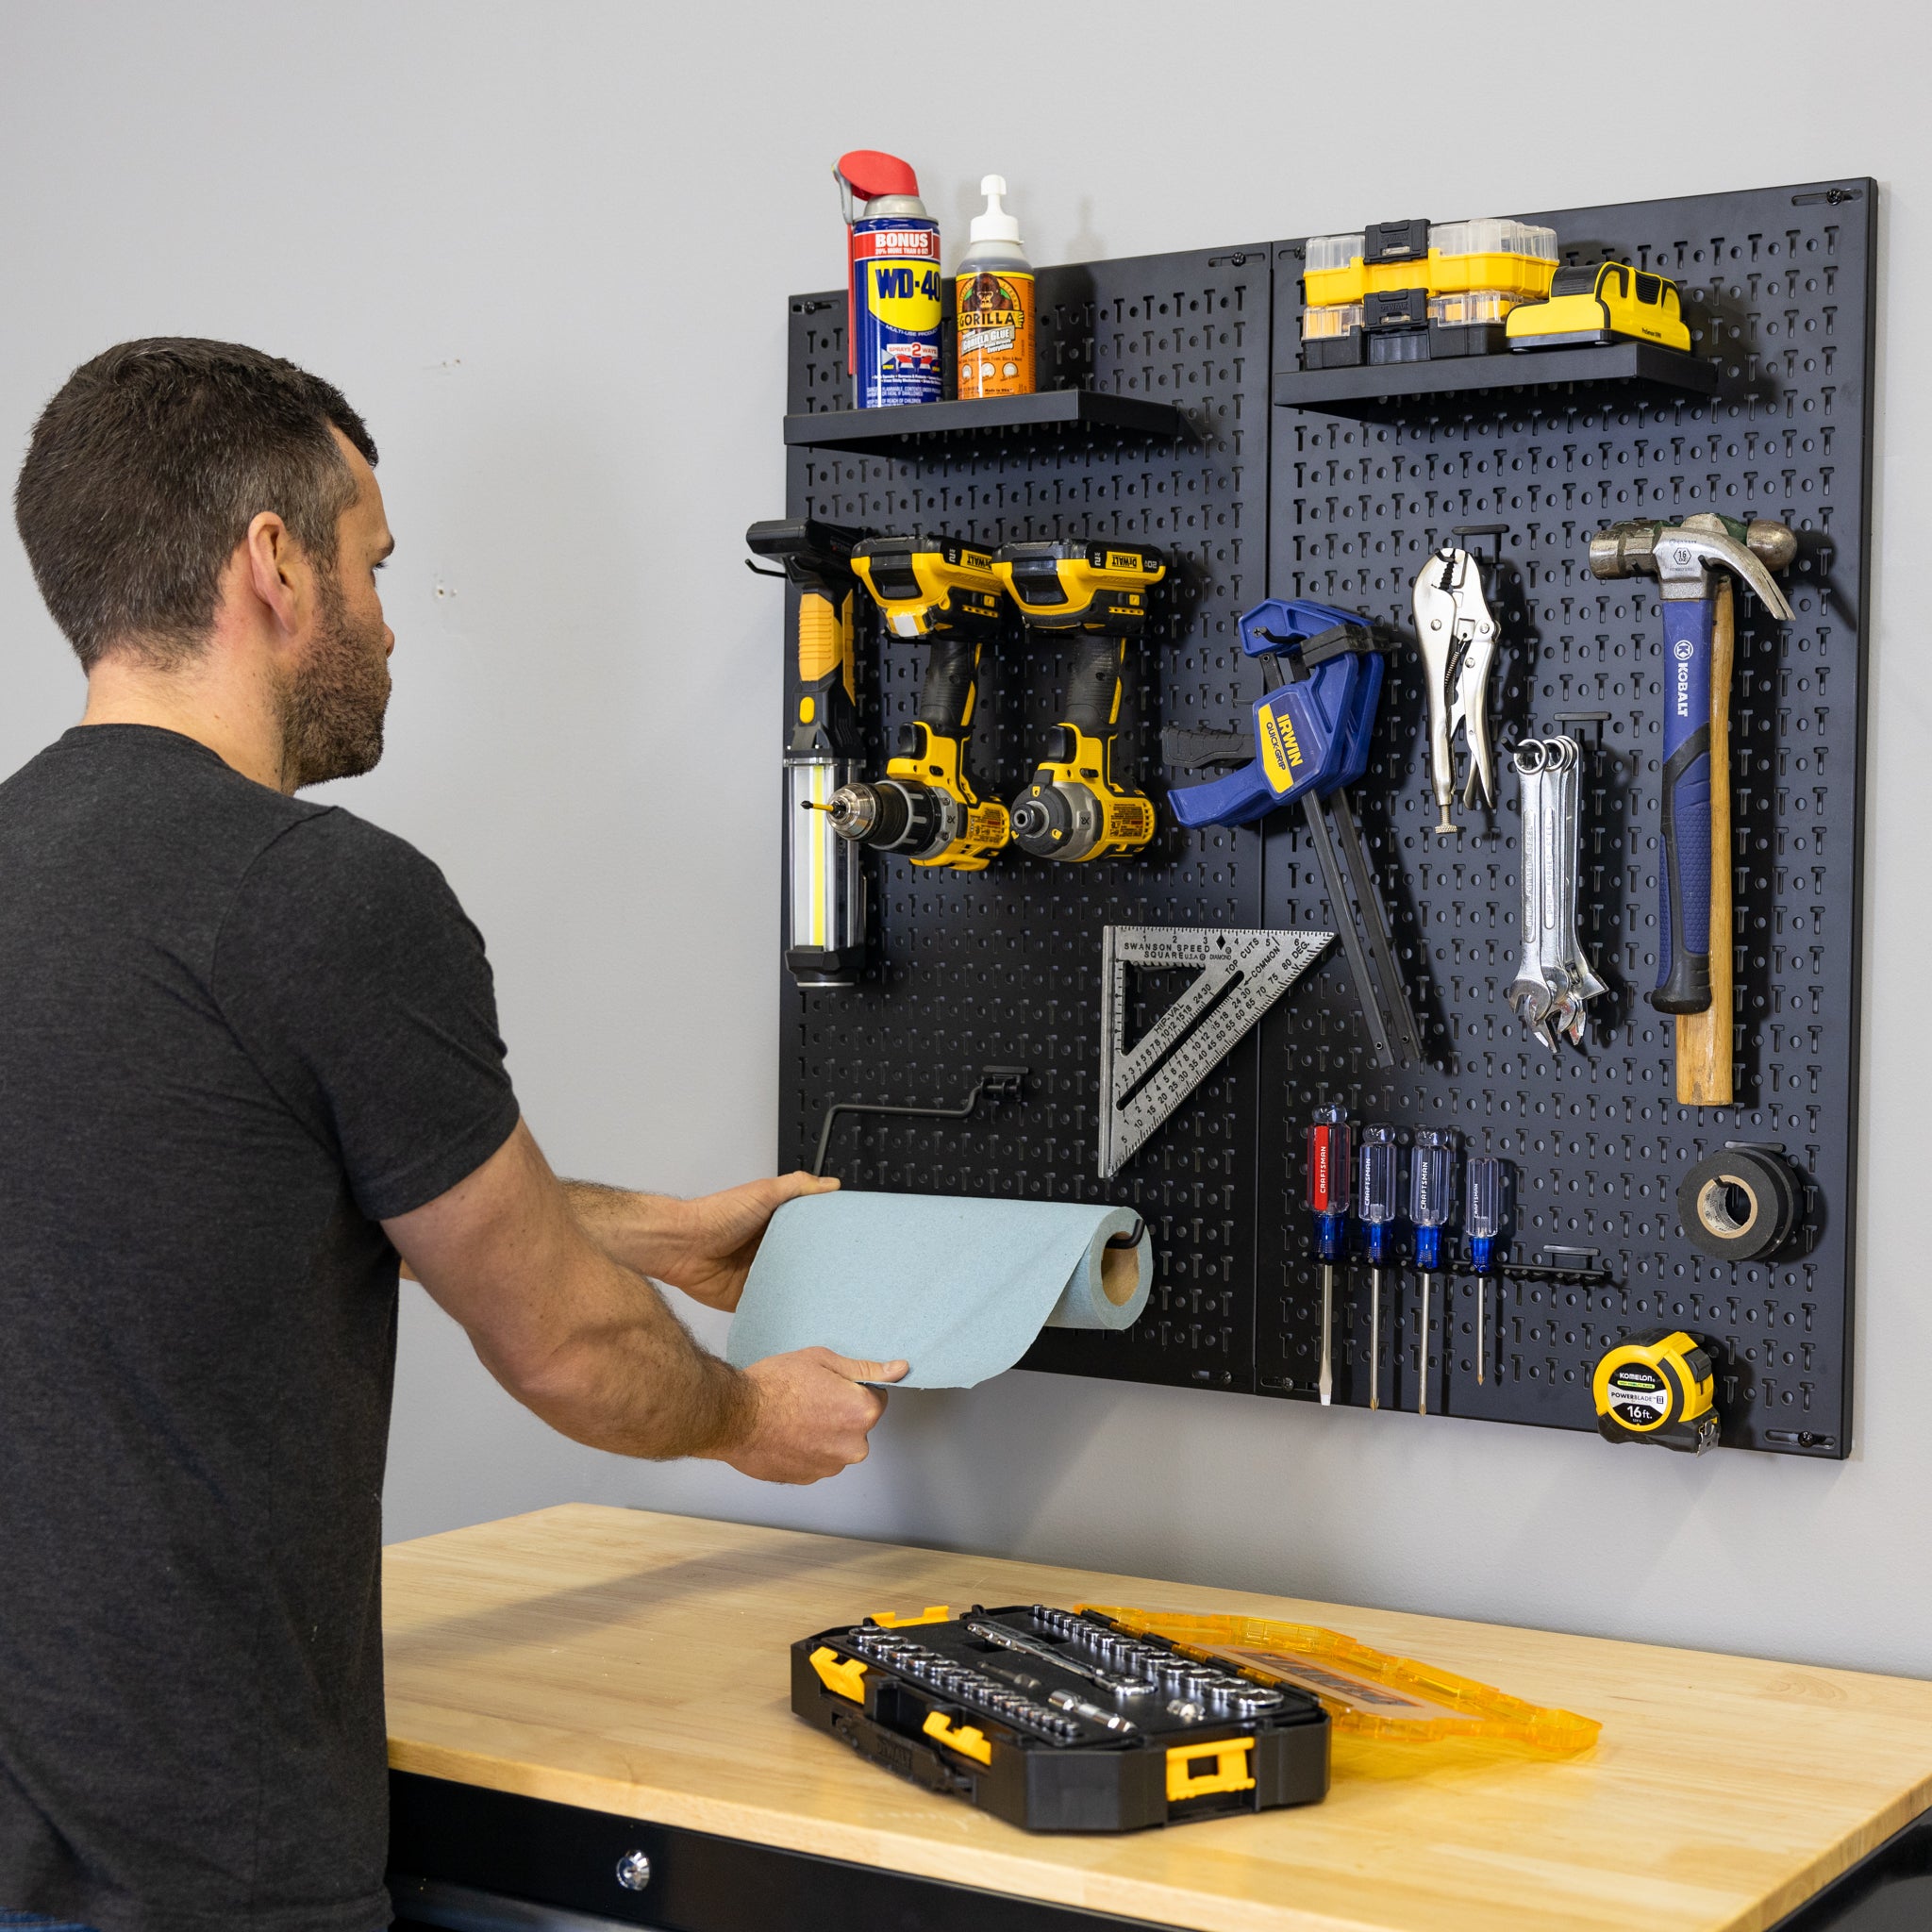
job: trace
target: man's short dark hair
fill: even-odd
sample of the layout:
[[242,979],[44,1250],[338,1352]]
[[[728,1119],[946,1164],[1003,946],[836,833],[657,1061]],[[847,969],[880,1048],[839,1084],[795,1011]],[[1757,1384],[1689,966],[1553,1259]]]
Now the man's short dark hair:
[[325,571],[335,568],[338,520],[355,497],[356,481],[330,430],[337,429],[373,466],[378,453],[366,426],[338,389],[290,362],[243,345],[196,339],[153,338],[120,343],[78,367],[45,408],[35,427],[13,497],[17,526],[44,602],[88,671],[109,650],[124,645],[157,662],[173,664],[193,655],[213,625],[223,571],[258,513],[274,510]]

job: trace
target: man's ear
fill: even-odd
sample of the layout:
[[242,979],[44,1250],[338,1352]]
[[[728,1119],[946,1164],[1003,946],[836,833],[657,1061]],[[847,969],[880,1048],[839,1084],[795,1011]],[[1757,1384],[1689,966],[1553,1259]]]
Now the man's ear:
[[284,635],[293,635],[305,619],[312,592],[312,574],[303,547],[294,541],[278,513],[264,510],[252,519],[242,543],[247,585],[260,604],[267,608]]

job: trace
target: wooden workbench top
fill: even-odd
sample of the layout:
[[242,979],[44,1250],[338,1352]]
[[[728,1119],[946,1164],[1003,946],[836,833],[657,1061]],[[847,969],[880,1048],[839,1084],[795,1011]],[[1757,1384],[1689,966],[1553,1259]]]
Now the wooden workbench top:
[[[1932,1683],[1204,1589],[1068,1569],[604,1507],[570,1506],[393,1546],[385,1558],[390,1762],[400,1770],[982,1888],[1210,1932],[1424,1928],[1428,1932],[1669,1932],[1766,1927],[1932,1803]],[[872,1611],[974,1602],[1108,1602],[1241,1612],[1318,1624],[1603,1722],[1603,1739],[1586,1757],[1559,1762],[1358,1744],[1336,1738],[1332,1793],[1323,1805],[1115,1837],[1037,1837],[892,1777],[789,1714],[788,1651],[795,1639]]]

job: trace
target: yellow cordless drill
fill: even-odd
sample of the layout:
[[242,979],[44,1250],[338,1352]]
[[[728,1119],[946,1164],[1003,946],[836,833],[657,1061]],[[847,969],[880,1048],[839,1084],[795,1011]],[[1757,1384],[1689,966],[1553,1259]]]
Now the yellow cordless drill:
[[904,729],[882,779],[841,785],[824,808],[840,837],[882,851],[902,853],[913,865],[978,871],[1010,841],[1009,815],[1001,801],[979,799],[966,769],[965,750],[974,713],[981,652],[998,635],[1001,620],[1000,588],[988,554],[950,538],[924,535],[877,537],[854,545],[851,567],[879,607],[889,636],[928,640],[930,653],[913,719]]
[[1025,793],[1014,801],[1011,812],[1012,840],[1030,855],[1066,862],[1129,855],[1145,846],[1155,833],[1155,808],[1145,796],[1116,782],[1112,765],[1122,703],[1122,670],[1128,640],[1142,635],[1148,624],[1151,588],[1167,574],[1163,554],[1151,546],[1075,540],[1008,544],[997,552],[991,567],[1019,606],[1030,629],[1046,633],[1077,633],[1078,642],[1062,718],[1050,731],[1046,751]]

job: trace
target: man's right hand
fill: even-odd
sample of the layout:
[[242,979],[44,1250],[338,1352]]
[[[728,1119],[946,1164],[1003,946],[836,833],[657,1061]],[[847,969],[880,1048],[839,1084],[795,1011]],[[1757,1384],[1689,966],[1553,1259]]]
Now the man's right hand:
[[757,1360],[742,1371],[758,1396],[750,1431],[739,1445],[720,1453],[720,1458],[747,1475],[765,1481],[796,1484],[814,1483],[867,1457],[868,1434],[886,1409],[886,1394],[862,1384],[898,1381],[909,1371],[907,1362],[878,1363],[845,1357],[821,1346]]

